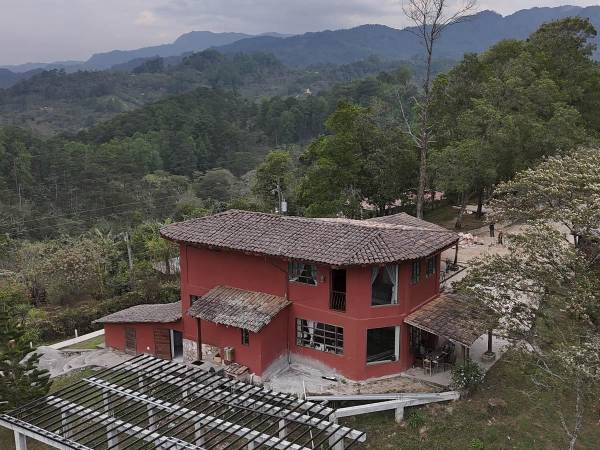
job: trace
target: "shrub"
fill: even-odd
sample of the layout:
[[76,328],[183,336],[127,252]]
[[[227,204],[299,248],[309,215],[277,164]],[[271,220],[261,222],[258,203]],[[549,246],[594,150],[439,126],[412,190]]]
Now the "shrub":
[[473,438],[470,443],[470,447],[477,450],[484,450],[484,444],[482,440],[478,438]]
[[407,416],[407,420],[406,418],[407,423],[410,428],[415,429],[419,428],[423,426],[425,422],[425,415],[419,410],[412,410]]
[[471,389],[479,385],[483,381],[484,373],[479,365],[470,359],[461,364],[456,365],[452,370],[452,385],[458,389]]
[[26,321],[26,326],[38,330],[39,338],[42,342],[51,342],[65,338],[73,337],[75,328],[81,334],[87,333],[102,328],[102,324],[94,324],[93,321],[101,317],[135,305],[154,303],[167,303],[177,301],[179,297],[179,286],[175,283],[162,283],[152,293],[136,291],[126,293],[120,296],[105,300],[92,302],[76,307],[64,308],[43,314],[31,314]]

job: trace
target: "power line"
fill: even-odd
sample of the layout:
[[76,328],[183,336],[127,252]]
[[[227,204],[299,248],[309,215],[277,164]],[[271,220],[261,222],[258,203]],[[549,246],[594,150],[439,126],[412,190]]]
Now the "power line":
[[[31,228],[27,228],[23,230],[10,232],[5,232],[11,236],[15,236],[22,235],[29,232],[43,229],[57,227],[53,224],[51,225],[47,225]],[[80,223],[86,217],[82,217],[81,220],[71,220],[63,221],[62,224],[76,224],[76,226],[83,227],[87,225]],[[130,209],[122,211],[113,213],[116,215],[120,215],[126,213],[138,211],[138,209]],[[140,209],[148,209],[157,208],[161,205],[147,205]],[[88,216],[88,218],[98,218],[95,216]]]
[[[126,206],[135,205],[140,203],[139,199],[138,201],[132,202],[113,205],[105,207],[78,211],[57,215],[48,216],[40,218],[35,219],[31,219],[23,221],[10,225],[0,225],[2,227],[13,227],[18,226],[22,224],[42,221],[55,219],[83,213],[102,211],[108,209],[114,208],[118,208],[122,206]],[[165,200],[170,198],[179,197],[181,194],[175,194],[169,196],[161,197],[151,200]]]

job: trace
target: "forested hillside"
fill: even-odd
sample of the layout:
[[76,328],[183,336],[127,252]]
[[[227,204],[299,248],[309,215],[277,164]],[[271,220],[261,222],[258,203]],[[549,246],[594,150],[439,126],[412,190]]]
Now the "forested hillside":
[[[395,68],[409,63],[388,62],[373,58],[347,65],[326,65],[304,69],[289,69],[269,54],[249,54],[223,55],[211,49],[172,61],[159,58],[136,62],[116,70],[104,71],[67,73],[59,70],[45,71],[8,89],[0,90],[0,124],[18,126],[30,129],[39,134],[50,135],[62,132],[76,132],[110,118],[121,112],[131,111],[169,96],[185,93],[199,87],[219,88],[238,92],[248,97],[259,98],[281,95],[300,95],[308,88],[315,94],[339,82],[349,81]],[[422,73],[422,65],[410,63],[416,73]],[[438,71],[450,65],[442,61],[436,65]]]
[[342,99],[367,105],[376,99],[389,99],[390,104],[397,104],[396,90],[401,89],[404,102],[416,92],[408,69],[399,69],[378,76],[340,85],[319,95],[304,95],[297,97],[269,97],[257,102],[230,90],[203,87],[115,117],[75,136],[43,139],[21,128],[4,128],[0,133],[0,183],[1,232],[17,236],[53,236],[98,225],[122,227],[144,218],[182,217],[192,210],[215,206],[238,199],[249,193],[250,184],[245,174],[259,165],[268,151],[277,147],[295,145],[298,153],[303,144],[324,132],[324,121]]

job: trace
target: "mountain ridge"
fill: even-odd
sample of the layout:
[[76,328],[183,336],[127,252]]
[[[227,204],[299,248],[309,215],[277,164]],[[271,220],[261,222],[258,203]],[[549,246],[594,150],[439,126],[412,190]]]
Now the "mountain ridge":
[[[94,54],[85,62],[69,61],[50,63],[30,63],[14,66],[0,66],[17,74],[33,70],[65,69],[68,73],[80,70],[106,70],[114,66],[125,65],[132,61],[160,57],[171,57],[213,48],[225,53],[251,52],[272,53],[286,65],[295,66],[307,66],[324,63],[347,64],[375,56],[393,60],[408,60],[422,53],[422,47],[410,27],[400,29],[378,24],[365,24],[351,28],[310,32],[298,35],[288,35],[277,33],[265,33],[258,35],[250,35],[243,33],[215,33],[208,31],[193,31],[183,34],[171,43],[129,50],[115,50]],[[600,6],[583,7],[568,5],[554,7],[536,7],[520,10],[505,16],[489,9],[474,14],[472,19],[448,28],[437,48],[437,56],[441,58],[459,59],[467,52],[481,52],[503,39],[523,39],[545,22],[571,16],[589,17],[593,24],[600,30]],[[5,84],[18,78],[4,72]],[[600,57],[598,50],[594,57]]]
[[[398,60],[411,59],[422,54],[422,47],[417,36],[411,32],[414,28],[396,29],[385,25],[369,24],[351,28],[307,33],[284,39],[272,39],[246,38],[216,49],[224,53],[253,52],[271,53],[285,64],[292,66],[305,66],[324,63],[345,64],[364,59],[372,55],[387,59]],[[503,39],[524,39],[545,22],[572,16],[588,17],[596,28],[600,30],[600,6],[583,7],[569,6],[560,7],[539,7],[521,10],[507,16],[503,16],[491,10],[485,10],[473,15],[471,19],[454,25],[446,30],[436,49],[436,56],[441,58],[460,59],[466,53],[480,53]],[[597,50],[594,58],[599,59],[600,54]],[[596,44],[600,43],[600,39],[596,38]]]

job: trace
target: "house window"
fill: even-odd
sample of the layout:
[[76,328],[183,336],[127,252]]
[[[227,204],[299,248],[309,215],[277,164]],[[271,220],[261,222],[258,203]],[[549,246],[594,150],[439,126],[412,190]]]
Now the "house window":
[[289,280],[307,284],[316,285],[317,283],[317,270],[315,265],[308,264],[295,262],[291,262],[289,265]]
[[412,267],[411,282],[413,284],[417,284],[420,280],[421,262],[422,261],[418,260],[412,263]]
[[399,347],[400,326],[392,326],[383,328],[369,329],[367,331],[367,351],[366,360],[367,364],[386,362],[391,362],[399,360]]
[[190,295],[190,306],[195,304],[200,298],[200,296],[192,295]]
[[250,333],[248,329],[241,329],[241,344],[244,345],[249,345],[250,335]]
[[326,324],[310,320],[296,319],[296,343],[298,346],[310,348],[325,352],[334,353],[339,355],[343,355],[343,328],[334,325]]
[[429,277],[435,274],[436,272],[436,260],[435,256],[427,259],[426,270],[426,276]]
[[372,306],[388,305],[393,304],[397,304],[398,265],[388,265],[381,267],[373,267],[371,275],[372,291]]

